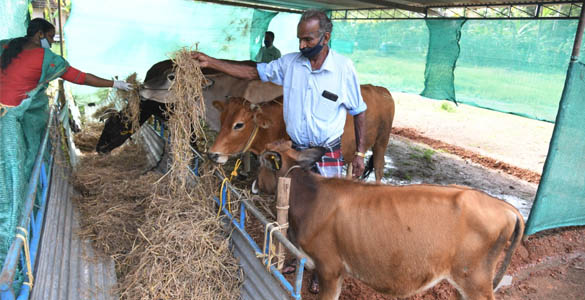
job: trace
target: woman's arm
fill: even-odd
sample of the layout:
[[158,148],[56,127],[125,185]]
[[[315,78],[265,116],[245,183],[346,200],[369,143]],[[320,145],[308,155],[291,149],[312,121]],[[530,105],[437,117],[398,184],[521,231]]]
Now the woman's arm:
[[107,80],[89,73],[86,73],[86,75],[85,82],[82,84],[97,87],[113,87],[119,89],[125,90],[127,91],[133,89],[132,85],[124,81],[114,80]]
[[114,83],[114,81],[101,78],[92,74],[88,73],[86,73],[86,77],[84,83],[82,84],[97,87],[113,87]]

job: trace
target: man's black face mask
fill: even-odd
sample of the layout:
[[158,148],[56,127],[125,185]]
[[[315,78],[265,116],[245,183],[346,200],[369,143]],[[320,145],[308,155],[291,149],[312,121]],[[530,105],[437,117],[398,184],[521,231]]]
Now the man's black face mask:
[[321,51],[324,46],[324,45],[321,44],[324,38],[324,34],[323,34],[320,39],[318,43],[313,47],[307,47],[300,49],[300,51],[302,54],[304,56],[310,59],[314,57]]

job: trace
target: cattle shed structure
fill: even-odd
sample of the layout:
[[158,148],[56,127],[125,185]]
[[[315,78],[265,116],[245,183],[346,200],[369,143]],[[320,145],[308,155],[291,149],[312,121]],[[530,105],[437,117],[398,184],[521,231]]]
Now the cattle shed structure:
[[[198,45],[198,49],[213,56],[239,60],[253,59],[261,45],[264,32],[270,29],[276,33],[275,46],[282,45],[282,53],[296,51],[296,25],[300,13],[308,9],[326,10],[334,23],[331,47],[353,60],[361,82],[382,85],[393,91],[417,93],[432,99],[444,99],[556,123],[539,187],[526,228],[526,234],[563,226],[585,225],[585,119],[585,49],[583,45],[584,9],[585,1],[462,1],[362,0],[280,1],[276,0],[244,1],[219,0],[199,1],[99,1],[73,0],[68,2],[70,17],[59,38],[66,44],[68,62],[75,67],[98,74],[117,74],[122,77],[164,59],[177,48]],[[0,298],[74,299],[80,290],[91,290],[92,298],[107,299],[113,296],[104,291],[115,283],[112,261],[87,262],[87,256],[91,256],[89,244],[76,238],[73,232],[77,225],[77,217],[68,200],[71,187],[63,178],[69,173],[53,163],[53,157],[46,155],[59,141],[52,141],[47,128],[37,156],[26,158],[35,164],[29,182],[21,183],[28,192],[22,203],[8,203],[20,210],[9,215],[0,210],[1,221],[9,220],[9,240],[3,240],[0,249],[4,261],[0,282]],[[274,269],[267,272],[252,251],[263,251],[250,243],[242,222],[234,225],[235,255],[241,258],[253,281],[244,284],[243,299],[273,299],[300,298],[300,281],[282,287]],[[0,40],[25,35],[29,18],[29,1],[0,0]],[[161,154],[161,139],[148,127],[141,135],[151,152]],[[74,90],[78,107],[94,102],[95,96],[82,88]],[[61,123],[70,134],[66,109],[55,108],[50,119]],[[35,286],[22,283],[31,280],[26,271],[32,268],[37,279]],[[22,137],[2,135],[0,139],[0,150],[7,145],[5,141]],[[259,218],[260,214],[251,206],[246,208]],[[65,253],[58,260],[54,260],[55,253]],[[0,193],[3,206],[7,197]],[[62,0],[55,0],[59,7],[63,6]],[[277,234],[275,239],[286,240]]]
[[[334,23],[332,48],[353,57],[361,76],[391,88],[395,85],[369,75],[371,66],[360,68],[360,57],[352,55],[363,42],[369,49],[361,53],[384,56],[389,52],[399,57],[406,57],[413,48],[425,54],[424,85],[415,87],[402,81],[399,88],[410,92],[415,91],[428,98],[458,101],[478,106],[556,123],[540,185],[527,226],[527,234],[560,226],[585,225],[585,196],[582,191],[585,186],[585,175],[582,171],[585,166],[585,160],[582,155],[585,151],[585,133],[580,115],[585,111],[584,51],[583,42],[584,15],[583,8],[584,2],[568,1],[402,1],[280,1],[276,0],[238,1],[213,0],[208,2],[287,12],[301,12],[308,9],[328,10]],[[536,86],[522,81],[514,86],[485,86],[480,90],[470,91],[463,82],[469,74],[456,72],[461,60],[463,68],[501,67],[505,65],[505,69],[521,69],[529,73],[541,73],[551,77],[556,73],[567,75],[563,83],[562,96],[550,94],[544,99],[530,95],[528,99],[519,99],[500,97],[491,93],[490,89],[523,88],[532,85],[532,92],[543,93],[549,86]],[[419,35],[422,21],[428,28],[428,44],[421,48],[422,37],[417,40],[405,36],[395,44],[387,43],[384,38],[394,34]],[[466,38],[483,29],[497,31],[493,38],[506,40],[498,45],[489,45],[494,41]],[[549,38],[566,46],[563,51],[551,53],[549,48],[539,48],[537,44],[547,44]],[[538,33],[532,36],[533,40],[525,40],[524,34],[532,24],[536,24]],[[512,38],[503,37],[507,31],[513,31],[519,28]],[[485,73],[479,80],[487,80],[496,75]],[[461,90],[465,96],[456,98],[455,91]],[[392,62],[388,61],[382,68],[392,68]],[[366,52],[374,47],[378,47],[375,54]],[[556,34],[566,35],[563,42],[559,38]],[[559,27],[563,27],[567,30],[560,34]],[[527,53],[535,50],[534,57]],[[401,46],[409,49],[396,49]],[[460,74],[463,78],[455,80]],[[383,70],[376,70],[385,75]]]

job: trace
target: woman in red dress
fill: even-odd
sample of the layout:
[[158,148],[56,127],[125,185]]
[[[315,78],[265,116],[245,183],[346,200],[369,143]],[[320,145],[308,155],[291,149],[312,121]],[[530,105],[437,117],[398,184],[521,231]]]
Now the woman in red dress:
[[[47,21],[41,18],[36,18],[31,21],[28,27],[26,36],[9,40],[2,41],[1,57],[0,62],[0,104],[5,107],[12,107],[17,106],[27,97],[27,93],[39,86],[45,60],[45,56],[53,56],[51,51],[50,55],[46,49],[50,49],[52,43],[55,35],[55,27]],[[91,74],[82,72],[68,65],[65,60],[66,67],[63,69],[64,73],[60,77],[70,82],[97,87],[112,87],[127,90],[132,89],[131,85],[123,81],[107,80]]]
[[[46,129],[49,116],[48,110],[49,100],[45,92],[49,82],[59,77],[74,83],[98,87],[111,87],[127,90],[132,89],[131,85],[123,81],[114,81],[101,78],[94,75],[82,72],[70,66],[64,58],[49,50],[55,34],[55,27],[45,19],[38,18],[30,21],[26,36],[13,39],[0,41],[0,209],[3,213],[0,217],[0,249],[8,249],[12,243],[25,198],[26,188],[42,137]],[[4,261],[5,253],[0,250],[0,261]]]

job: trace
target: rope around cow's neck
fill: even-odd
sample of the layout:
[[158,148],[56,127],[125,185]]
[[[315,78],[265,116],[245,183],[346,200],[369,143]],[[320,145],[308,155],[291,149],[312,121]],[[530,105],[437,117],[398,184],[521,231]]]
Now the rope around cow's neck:
[[246,144],[241,152],[242,153],[247,152],[245,151],[249,150],[249,149],[257,134],[259,129],[259,127],[256,123],[255,126]]
[[297,168],[301,168],[301,166],[299,165],[295,165],[291,167],[290,167],[285,174],[284,178],[285,177],[288,177],[289,173],[294,169]]

